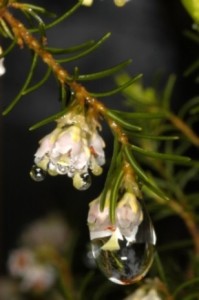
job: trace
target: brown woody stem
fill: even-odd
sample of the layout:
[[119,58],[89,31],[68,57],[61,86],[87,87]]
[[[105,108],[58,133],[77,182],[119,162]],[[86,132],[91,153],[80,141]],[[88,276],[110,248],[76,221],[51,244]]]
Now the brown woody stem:
[[167,117],[175,127],[181,131],[192,143],[194,145],[198,147],[199,147],[199,137],[184,121],[177,116],[173,114],[170,112]]

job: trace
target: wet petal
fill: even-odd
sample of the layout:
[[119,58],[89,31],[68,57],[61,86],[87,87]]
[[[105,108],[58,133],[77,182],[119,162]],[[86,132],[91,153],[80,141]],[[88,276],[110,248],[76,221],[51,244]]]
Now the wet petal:
[[36,152],[35,155],[36,158],[42,158],[43,156],[51,151],[56,140],[58,135],[59,135],[61,129],[57,128],[56,129],[51,132],[51,133],[47,135],[42,139],[41,138],[40,143],[39,141],[40,146]]

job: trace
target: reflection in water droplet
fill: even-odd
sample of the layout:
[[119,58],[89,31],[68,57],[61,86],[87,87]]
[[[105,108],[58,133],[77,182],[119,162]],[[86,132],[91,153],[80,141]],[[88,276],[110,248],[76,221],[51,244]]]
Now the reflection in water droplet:
[[108,206],[103,212],[100,211],[98,199],[91,202],[88,218],[88,222],[90,233],[92,252],[95,259],[99,267],[106,277],[113,282],[118,284],[125,285],[131,284],[142,279],[148,271],[153,261],[154,251],[155,251],[156,237],[154,229],[147,211],[142,201],[139,200],[131,194],[126,193],[116,208],[116,219],[114,225],[110,222]]
[[89,173],[84,173],[82,174],[76,173],[73,178],[73,184],[75,188],[81,191],[87,190],[91,185],[92,181],[91,182],[91,177]]
[[83,181],[83,187],[82,185],[81,190],[86,190],[91,186],[92,180],[91,182],[91,177],[89,173],[83,173],[85,174],[81,174],[81,177]]
[[46,172],[37,166],[35,165],[33,165],[30,172],[30,177],[35,181],[39,182],[44,180],[46,176]]
[[67,174],[68,170],[68,167],[61,164],[57,164],[57,166],[56,170],[58,174],[63,175]]
[[119,284],[124,285],[128,285],[140,280],[145,276],[151,265],[153,260],[154,249],[154,245],[147,243],[130,243],[126,240],[120,241],[119,242],[120,249],[115,251],[105,251],[100,248],[107,242],[108,238],[103,239],[97,239],[92,241],[92,248],[93,254],[99,267],[106,277],[113,282]]

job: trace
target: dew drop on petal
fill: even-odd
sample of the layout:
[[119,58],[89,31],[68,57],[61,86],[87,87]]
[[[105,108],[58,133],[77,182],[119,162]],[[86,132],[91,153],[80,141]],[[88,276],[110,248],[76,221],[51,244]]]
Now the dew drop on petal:
[[83,174],[76,173],[73,178],[73,184],[75,188],[81,191],[87,190],[90,187],[92,182],[91,177],[89,173],[81,173]]
[[112,232],[110,230],[111,225],[107,227],[107,218],[106,221],[106,228],[102,228],[102,222],[100,225],[99,231],[92,231],[92,227],[89,228],[90,232],[92,252],[99,268],[106,277],[111,281],[117,284],[124,285],[129,285],[142,279],[149,270],[152,264],[155,250],[156,237],[154,229],[147,211],[143,206],[142,209],[142,214],[143,218],[137,226],[134,225],[131,229],[132,233],[131,235],[126,235],[124,230],[116,220],[115,226],[116,230]]
[[57,164],[57,166],[56,170],[58,174],[63,175],[67,174],[68,170],[68,167],[61,164]]
[[44,180],[46,176],[46,172],[36,165],[33,165],[30,172],[30,177],[35,181],[39,182]]
[[82,184],[81,190],[86,190],[90,187],[92,182],[91,177],[92,176],[88,173],[83,173],[85,174],[81,174],[81,177],[83,181],[83,186]]

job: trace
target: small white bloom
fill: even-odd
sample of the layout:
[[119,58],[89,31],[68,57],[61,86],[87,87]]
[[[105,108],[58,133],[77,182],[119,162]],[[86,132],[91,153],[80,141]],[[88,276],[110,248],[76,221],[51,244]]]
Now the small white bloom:
[[36,292],[44,292],[51,288],[54,283],[56,278],[54,269],[51,266],[37,265],[36,264],[26,270],[22,279],[21,284],[20,286],[22,291],[34,290]]
[[121,230],[123,234],[129,242],[135,241],[135,237],[137,233],[139,225],[140,225],[143,219],[143,214],[141,206],[138,200],[136,199],[135,195],[129,192],[126,192],[123,196],[118,205],[116,209],[117,220]]
[[[89,173],[89,169],[95,175],[99,175],[103,172],[101,167],[105,162],[105,156],[104,151],[105,143],[96,128],[101,128],[95,119],[91,120],[91,119],[86,120],[86,116],[70,112],[57,121],[57,128],[40,140],[40,146],[36,152],[34,161],[36,165],[51,175],[67,175],[68,177],[72,177],[76,176],[73,181],[79,183],[75,186],[81,185],[80,178],[82,174]],[[84,184],[83,180],[82,184]]]
[[45,218],[37,220],[34,222],[29,226],[27,228],[22,234],[21,240],[23,244],[24,244],[30,247],[36,248],[45,246],[50,247],[56,248],[57,250],[61,251],[66,249],[70,243],[71,238],[71,231],[68,225],[62,217],[58,215],[50,215]]
[[151,288],[151,289],[147,291],[144,288],[140,288],[138,289],[132,294],[123,300],[162,300],[162,299],[158,293],[154,288]]
[[[1,76],[5,74],[6,70],[4,66],[4,58],[0,58],[0,76]],[[1,47],[0,48],[0,56],[3,52],[3,51]]]
[[22,249],[19,249],[12,251],[8,259],[8,269],[11,275],[15,277],[19,276],[19,277],[24,275],[24,274],[30,266],[32,266],[35,262],[35,258],[33,253],[31,250],[24,248],[20,248]]
[[47,135],[42,139],[40,141],[40,146],[35,154],[35,157],[39,160],[41,160],[45,155],[47,156],[51,151],[58,135],[61,131],[61,129],[59,128],[54,129],[51,133]]
[[101,249],[104,250],[108,250],[112,251],[121,249],[119,245],[118,240],[122,240],[125,238],[127,241],[132,242],[136,240],[136,236],[139,226],[143,219],[143,215],[141,206],[134,194],[126,192],[121,199],[118,204],[116,210],[115,224],[110,223],[109,208],[109,192],[107,195],[105,207],[101,213],[100,208],[100,197],[90,203],[90,207],[88,215],[88,224],[90,232],[90,236],[91,240],[110,236],[110,238],[107,242]]

